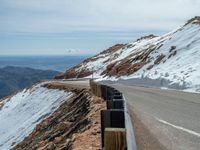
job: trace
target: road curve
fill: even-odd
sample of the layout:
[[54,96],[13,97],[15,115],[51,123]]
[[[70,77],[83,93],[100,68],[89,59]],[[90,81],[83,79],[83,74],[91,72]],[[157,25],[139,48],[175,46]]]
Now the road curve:
[[135,131],[138,150],[148,149],[149,150],[163,149],[176,150],[200,150],[200,94],[196,94],[177,91],[169,90],[164,90],[148,88],[140,87],[128,86],[119,84],[111,85],[124,93],[129,109],[130,114],[131,113]]

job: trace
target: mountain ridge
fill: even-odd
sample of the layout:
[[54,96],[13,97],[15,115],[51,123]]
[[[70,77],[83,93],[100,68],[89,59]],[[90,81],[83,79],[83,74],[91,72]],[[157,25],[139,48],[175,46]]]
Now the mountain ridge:
[[169,86],[175,84],[184,89],[189,90],[195,92],[200,92],[200,82],[199,78],[200,70],[200,64],[198,60],[200,59],[200,54],[198,41],[200,41],[200,17],[197,16],[187,21],[184,25],[173,31],[161,36],[157,36],[151,35],[140,38],[133,42],[126,44],[118,44],[111,47],[98,54],[93,57],[87,59],[78,65],[55,77],[55,79],[80,78],[84,77],[89,78],[93,77],[99,80],[112,80],[116,81],[121,79],[125,80],[138,78],[139,79],[146,78],[158,80],[164,80],[168,81]]
[[19,67],[11,66],[7,66],[3,68],[0,68],[0,98],[7,96],[13,93],[24,88],[32,85],[38,81],[41,80],[48,79],[52,79],[55,75],[59,73],[59,72],[51,70],[46,70],[34,69],[26,67]]

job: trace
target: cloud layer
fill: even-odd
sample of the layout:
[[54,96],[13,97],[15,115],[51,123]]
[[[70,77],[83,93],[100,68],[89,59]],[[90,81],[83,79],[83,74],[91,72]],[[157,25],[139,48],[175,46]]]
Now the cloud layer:
[[143,35],[152,33],[157,34],[161,34],[175,28],[196,15],[200,15],[200,0],[0,0],[0,55],[20,54],[62,54],[66,53],[66,49],[72,49],[79,50],[78,54],[96,53],[103,49],[116,43],[127,42],[131,41]]
[[198,0],[136,0],[74,0],[12,0],[0,0],[0,20],[1,32],[63,32],[75,30],[85,30],[83,31],[92,30],[112,30],[116,31],[141,30],[152,30],[159,29],[168,30],[174,27],[192,17],[196,15],[200,14],[200,1]]

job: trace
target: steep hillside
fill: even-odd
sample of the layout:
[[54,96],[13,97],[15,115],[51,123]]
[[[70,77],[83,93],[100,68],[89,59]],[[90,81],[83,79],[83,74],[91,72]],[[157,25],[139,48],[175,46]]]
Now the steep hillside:
[[61,81],[49,81],[39,83],[14,95],[7,98],[0,102],[0,136],[1,134],[0,143],[0,149],[5,150],[13,149],[18,150],[36,150],[34,149],[47,150],[58,149],[62,150],[75,149],[79,150],[91,148],[97,150],[100,146],[100,110],[105,109],[105,103],[101,99],[94,96],[86,86],[74,85],[72,83]]
[[80,150],[89,148],[96,149],[100,148],[100,110],[105,109],[105,102],[93,95],[87,87],[73,84],[68,82],[60,81],[49,81],[47,82],[42,82],[20,92],[15,95],[9,97],[0,102],[0,136],[1,134],[0,143],[0,149],[4,150],[11,149],[21,150],[28,149],[26,150],[39,149],[80,149]]
[[148,79],[153,82],[152,80],[159,81],[160,87],[170,87],[186,89],[192,91],[200,92],[200,34],[200,17],[196,17],[189,20],[186,24],[171,32],[162,36],[157,36],[151,35],[138,39],[138,40],[128,44],[118,44],[106,50],[95,56],[84,61],[80,64],[68,70],[64,73],[57,76],[56,75],[56,79],[88,77],[94,77],[100,80],[104,80],[137,79],[145,79],[146,85],[147,83]]
[[0,68],[0,98],[1,98],[10,94],[16,91],[20,90],[24,88],[32,85],[38,81],[38,80],[51,79],[60,72],[49,70],[42,70],[27,68],[20,67],[16,67],[8,66],[9,67]]
[[13,146],[19,142],[23,140],[23,138],[32,132],[32,131],[39,122],[57,109],[59,105],[72,96],[72,93],[70,92],[61,91],[57,89],[54,90],[43,87],[44,83],[40,84],[38,84],[29,89],[26,89],[9,98],[4,99],[0,104],[0,123],[1,121],[0,132],[1,137],[0,140],[0,149],[8,149]]

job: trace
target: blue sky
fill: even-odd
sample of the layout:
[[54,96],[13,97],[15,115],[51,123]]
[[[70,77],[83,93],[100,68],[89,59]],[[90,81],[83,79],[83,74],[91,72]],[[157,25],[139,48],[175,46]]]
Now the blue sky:
[[167,32],[182,24],[189,19],[197,15],[200,15],[200,0],[118,0],[0,0],[0,55],[67,55],[71,54],[76,55],[81,54],[94,54],[114,44],[119,43],[126,43],[135,40],[141,36],[151,34],[151,33],[159,35]]

